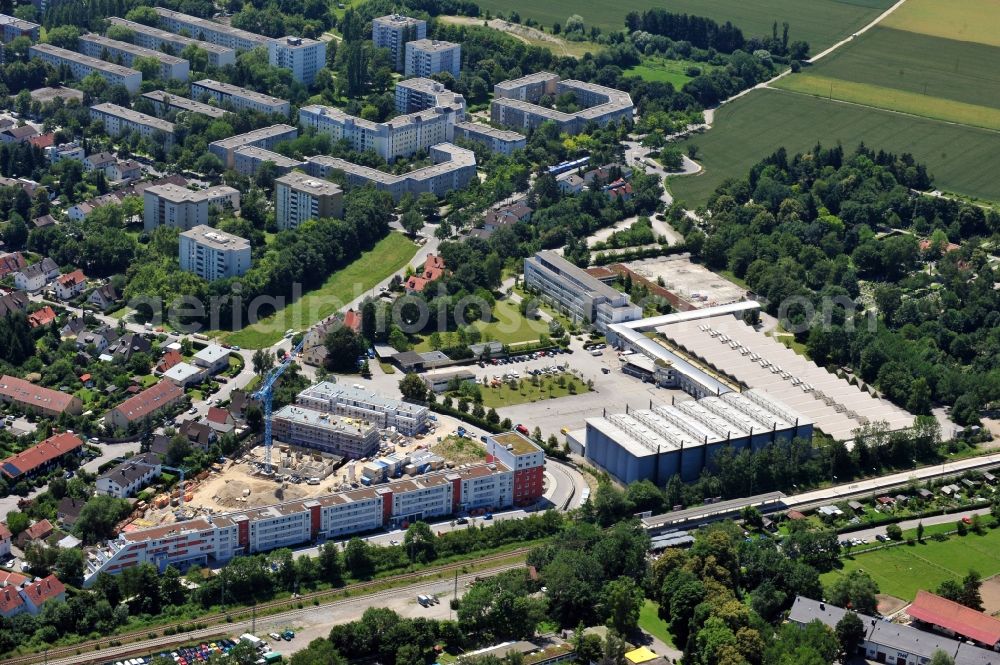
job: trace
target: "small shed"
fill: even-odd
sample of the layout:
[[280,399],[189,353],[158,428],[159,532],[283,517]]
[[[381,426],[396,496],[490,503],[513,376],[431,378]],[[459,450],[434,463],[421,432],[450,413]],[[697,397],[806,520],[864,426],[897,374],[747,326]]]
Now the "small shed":
[[856,513],[860,513],[864,512],[864,506],[859,502],[855,500],[850,500],[852,501],[848,501],[848,507]]

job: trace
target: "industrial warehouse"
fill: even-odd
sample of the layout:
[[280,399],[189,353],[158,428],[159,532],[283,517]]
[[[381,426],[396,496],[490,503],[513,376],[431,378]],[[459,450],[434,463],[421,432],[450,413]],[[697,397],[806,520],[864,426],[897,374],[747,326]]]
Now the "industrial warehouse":
[[744,322],[743,315],[761,308],[756,301],[743,301],[725,305],[612,324],[608,328],[608,342],[636,357],[626,357],[625,371],[664,388],[678,388],[698,398],[741,391],[745,388],[760,390],[808,419],[817,429],[838,440],[850,441],[857,429],[874,422],[885,422],[891,431],[912,427],[914,416],[884,399],[876,397],[799,355],[776,340]]
[[730,392],[717,397],[678,401],[668,405],[650,404],[650,408],[586,419],[585,457],[625,484],[648,479],[661,486],[676,474],[686,481],[694,481],[720,450],[758,450],[777,441],[798,438],[812,440],[812,422],[760,392],[751,390],[742,393]]
[[162,570],[168,565],[181,566],[226,562],[236,556],[261,552],[386,528],[405,528],[409,523],[466,511],[491,510],[534,502],[542,496],[541,478],[544,468],[544,456],[535,444],[516,433],[510,433],[491,446],[490,461],[432,472],[417,477],[392,480],[384,484],[236,512],[204,516],[181,522],[125,532],[88,553],[85,587],[92,585],[100,573],[114,574],[147,561]]

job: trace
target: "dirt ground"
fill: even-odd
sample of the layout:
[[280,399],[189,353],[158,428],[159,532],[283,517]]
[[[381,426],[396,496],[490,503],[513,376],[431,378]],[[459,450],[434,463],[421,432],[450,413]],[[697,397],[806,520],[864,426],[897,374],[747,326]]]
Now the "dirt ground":
[[899,598],[885,594],[876,594],[877,604],[877,608],[879,613],[884,616],[889,616],[903,609],[909,603]]
[[993,616],[1000,616],[1000,576],[994,576],[983,581],[980,590],[986,614]]

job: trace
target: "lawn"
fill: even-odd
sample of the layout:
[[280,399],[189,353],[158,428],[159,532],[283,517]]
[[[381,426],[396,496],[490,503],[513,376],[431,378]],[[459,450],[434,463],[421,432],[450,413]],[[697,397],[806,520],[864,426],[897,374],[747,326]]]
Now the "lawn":
[[[574,393],[570,391],[570,384],[576,384],[575,393],[589,392],[587,385],[584,381],[570,374],[555,376],[547,376],[540,379],[537,386],[533,385],[530,379],[522,378],[519,382],[519,387],[512,389],[509,384],[505,383],[496,388],[488,387],[482,387],[483,405],[487,408],[498,408],[533,402],[541,400],[563,397]],[[565,386],[560,386],[558,382],[560,377],[565,377]]]
[[960,580],[971,569],[978,571],[984,578],[1000,573],[1000,530],[987,529],[982,537],[971,533],[965,537],[953,536],[943,543],[925,538],[924,544],[905,545],[878,550],[843,559],[843,568],[820,576],[822,583],[828,587],[837,577],[862,568],[878,583],[880,591],[906,600],[912,600],[920,589],[933,590],[947,579]]
[[457,464],[461,464],[482,461],[486,456],[485,447],[478,441],[456,436],[448,436],[443,440],[430,446],[430,451]]
[[549,28],[556,22],[563,24],[570,15],[577,14],[583,18],[587,27],[596,26],[606,30],[620,31],[624,26],[625,16],[630,12],[666,7],[671,11],[709,17],[721,22],[729,21],[742,29],[746,37],[770,35],[773,23],[777,21],[779,32],[783,21],[790,24],[790,40],[808,40],[814,53],[824,49],[868,23],[892,4],[892,0],[739,0],[673,0],[668,4],[654,0],[625,0],[616,3],[600,2],[582,2],[578,0],[551,0],[544,2],[529,0],[479,0],[478,5],[485,11],[507,15],[512,11],[517,11],[522,19],[533,18]]
[[281,339],[286,329],[291,328],[302,330],[344,307],[347,303],[369,291],[377,284],[401,269],[413,258],[417,250],[417,245],[400,233],[391,233],[374,247],[349,265],[331,275],[322,286],[307,293],[294,303],[252,325],[224,336],[227,343],[253,349],[270,346]]
[[[482,332],[482,341],[498,341],[507,345],[538,341],[540,334],[547,334],[549,330],[547,323],[542,321],[530,321],[522,316],[518,305],[506,299],[496,301],[493,311],[493,319],[489,322],[477,321],[472,324]],[[414,345],[413,350],[420,352],[431,350],[429,336],[421,339],[418,343]],[[442,333],[445,342],[448,341],[446,334]]]
[[655,58],[644,58],[640,64],[626,70],[622,73],[627,76],[637,76],[647,81],[671,83],[675,89],[680,89],[693,78],[685,73],[689,67],[697,67],[705,74],[717,68],[705,63],[683,60],[671,60],[657,57]]
[[672,636],[669,632],[667,624],[658,616],[659,605],[652,600],[646,599],[640,611],[638,624],[639,628],[668,645],[673,646]]
[[698,146],[698,159],[706,170],[700,175],[669,178],[669,187],[678,199],[690,206],[702,205],[723,180],[730,177],[743,178],[754,163],[783,145],[791,153],[809,150],[818,142],[832,146],[839,142],[849,151],[862,141],[868,146],[895,152],[911,152],[918,161],[926,164],[937,188],[967,196],[1000,201],[1000,181],[993,177],[1000,165],[1000,133],[856,106],[778,90],[758,90],[722,107],[715,114],[714,127],[703,134],[693,136],[680,144],[683,149],[690,144]]

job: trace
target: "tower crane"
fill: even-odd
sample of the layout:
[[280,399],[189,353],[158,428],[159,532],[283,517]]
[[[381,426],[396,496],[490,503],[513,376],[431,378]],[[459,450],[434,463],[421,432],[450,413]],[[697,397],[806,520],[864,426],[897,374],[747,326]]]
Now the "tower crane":
[[258,400],[264,405],[264,434],[265,456],[265,471],[268,476],[272,473],[271,457],[272,453],[272,402],[274,385],[291,363],[294,357],[303,349],[305,337],[287,354],[283,360],[266,375],[260,388],[252,394],[253,398]]

